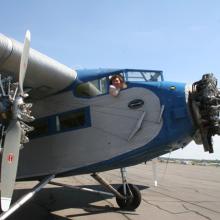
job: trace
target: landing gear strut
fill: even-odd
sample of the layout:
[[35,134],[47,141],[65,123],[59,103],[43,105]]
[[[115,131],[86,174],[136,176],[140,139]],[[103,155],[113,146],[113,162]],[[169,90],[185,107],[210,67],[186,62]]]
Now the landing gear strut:
[[141,194],[139,190],[136,186],[127,183],[126,172],[125,168],[121,168],[122,183],[117,190],[114,188],[96,173],[92,174],[91,176],[107,189],[114,195],[116,196],[116,201],[118,205],[121,209],[128,210],[134,210],[140,205],[141,201]]
[[25,203],[28,201],[39,191],[48,183],[54,185],[61,186],[69,188],[76,189],[81,191],[85,191],[93,193],[100,194],[107,196],[113,196],[113,194],[116,198],[116,201],[120,208],[126,210],[134,210],[140,205],[141,201],[141,194],[139,190],[136,186],[127,183],[126,172],[125,168],[121,168],[122,183],[117,190],[113,187],[105,180],[96,173],[93,173],[91,176],[95,179],[102,185],[106,187],[111,193],[91,189],[83,187],[79,187],[65,184],[52,181],[53,178],[55,178],[55,175],[51,175],[42,180],[39,184],[38,184],[28,193],[22,197],[11,206],[9,210],[0,214],[0,220],[4,220],[18,209]]

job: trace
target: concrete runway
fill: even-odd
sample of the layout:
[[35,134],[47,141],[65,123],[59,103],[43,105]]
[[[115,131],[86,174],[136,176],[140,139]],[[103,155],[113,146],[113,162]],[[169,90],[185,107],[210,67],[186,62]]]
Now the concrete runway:
[[[158,163],[158,178],[159,184],[157,188],[153,187],[152,167],[150,161],[147,166],[143,164],[128,168],[128,181],[138,186],[142,194],[142,203],[135,212],[121,211],[118,207],[114,198],[110,196],[105,196],[59,187],[48,185],[33,198],[30,202],[26,204],[12,215],[8,220],[44,220],[85,219],[103,220],[114,219],[134,219],[173,220],[171,219],[180,220],[220,220],[220,168],[188,165],[169,164],[166,170],[166,163]],[[95,189],[103,189],[97,182],[88,175],[56,179],[56,181],[75,185],[80,187],[81,185]],[[37,183],[35,182],[21,182],[16,184],[15,199],[28,192],[28,190]],[[115,170],[100,174],[113,185],[120,184],[121,180],[119,170]]]

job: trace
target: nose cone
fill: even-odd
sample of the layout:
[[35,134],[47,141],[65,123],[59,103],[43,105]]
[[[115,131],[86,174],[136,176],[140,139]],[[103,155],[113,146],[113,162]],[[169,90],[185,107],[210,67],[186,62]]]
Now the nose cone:
[[192,85],[192,89],[189,93],[189,102],[194,122],[197,128],[196,138],[198,143],[200,142],[204,145],[204,150],[210,153],[214,153],[213,152],[212,136],[216,135],[220,135],[220,116],[219,118],[220,110],[220,93],[217,87],[217,80],[213,74],[204,74],[202,79],[196,82]]

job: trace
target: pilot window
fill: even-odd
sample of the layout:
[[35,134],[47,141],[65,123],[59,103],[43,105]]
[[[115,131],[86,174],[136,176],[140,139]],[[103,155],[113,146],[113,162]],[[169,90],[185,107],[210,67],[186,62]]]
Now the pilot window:
[[163,81],[163,79],[162,72],[160,71],[138,71],[130,70],[125,72],[125,77],[127,81],[147,81],[145,82],[152,81]]
[[107,81],[106,77],[103,78],[91,81],[84,83],[81,84],[77,86],[76,91],[77,96],[86,97],[94,97],[99,95],[106,94],[107,92]]
[[44,136],[48,134],[49,127],[48,122],[48,120],[44,119],[36,119],[36,120],[30,123],[29,125],[34,127],[34,130],[29,133],[28,135],[30,138],[34,138],[40,136],[38,137],[43,136]]
[[86,122],[85,109],[80,110],[74,111],[64,113],[58,116],[57,117],[58,120],[56,120],[57,131],[63,131],[72,129],[77,128],[84,126]]

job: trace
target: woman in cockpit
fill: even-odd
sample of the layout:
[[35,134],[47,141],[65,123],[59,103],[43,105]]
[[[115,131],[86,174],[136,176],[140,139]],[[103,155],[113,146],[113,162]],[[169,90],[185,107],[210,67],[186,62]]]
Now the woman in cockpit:
[[115,75],[111,77],[110,82],[109,93],[113,96],[115,97],[118,96],[121,89],[126,88],[123,77],[120,75]]

